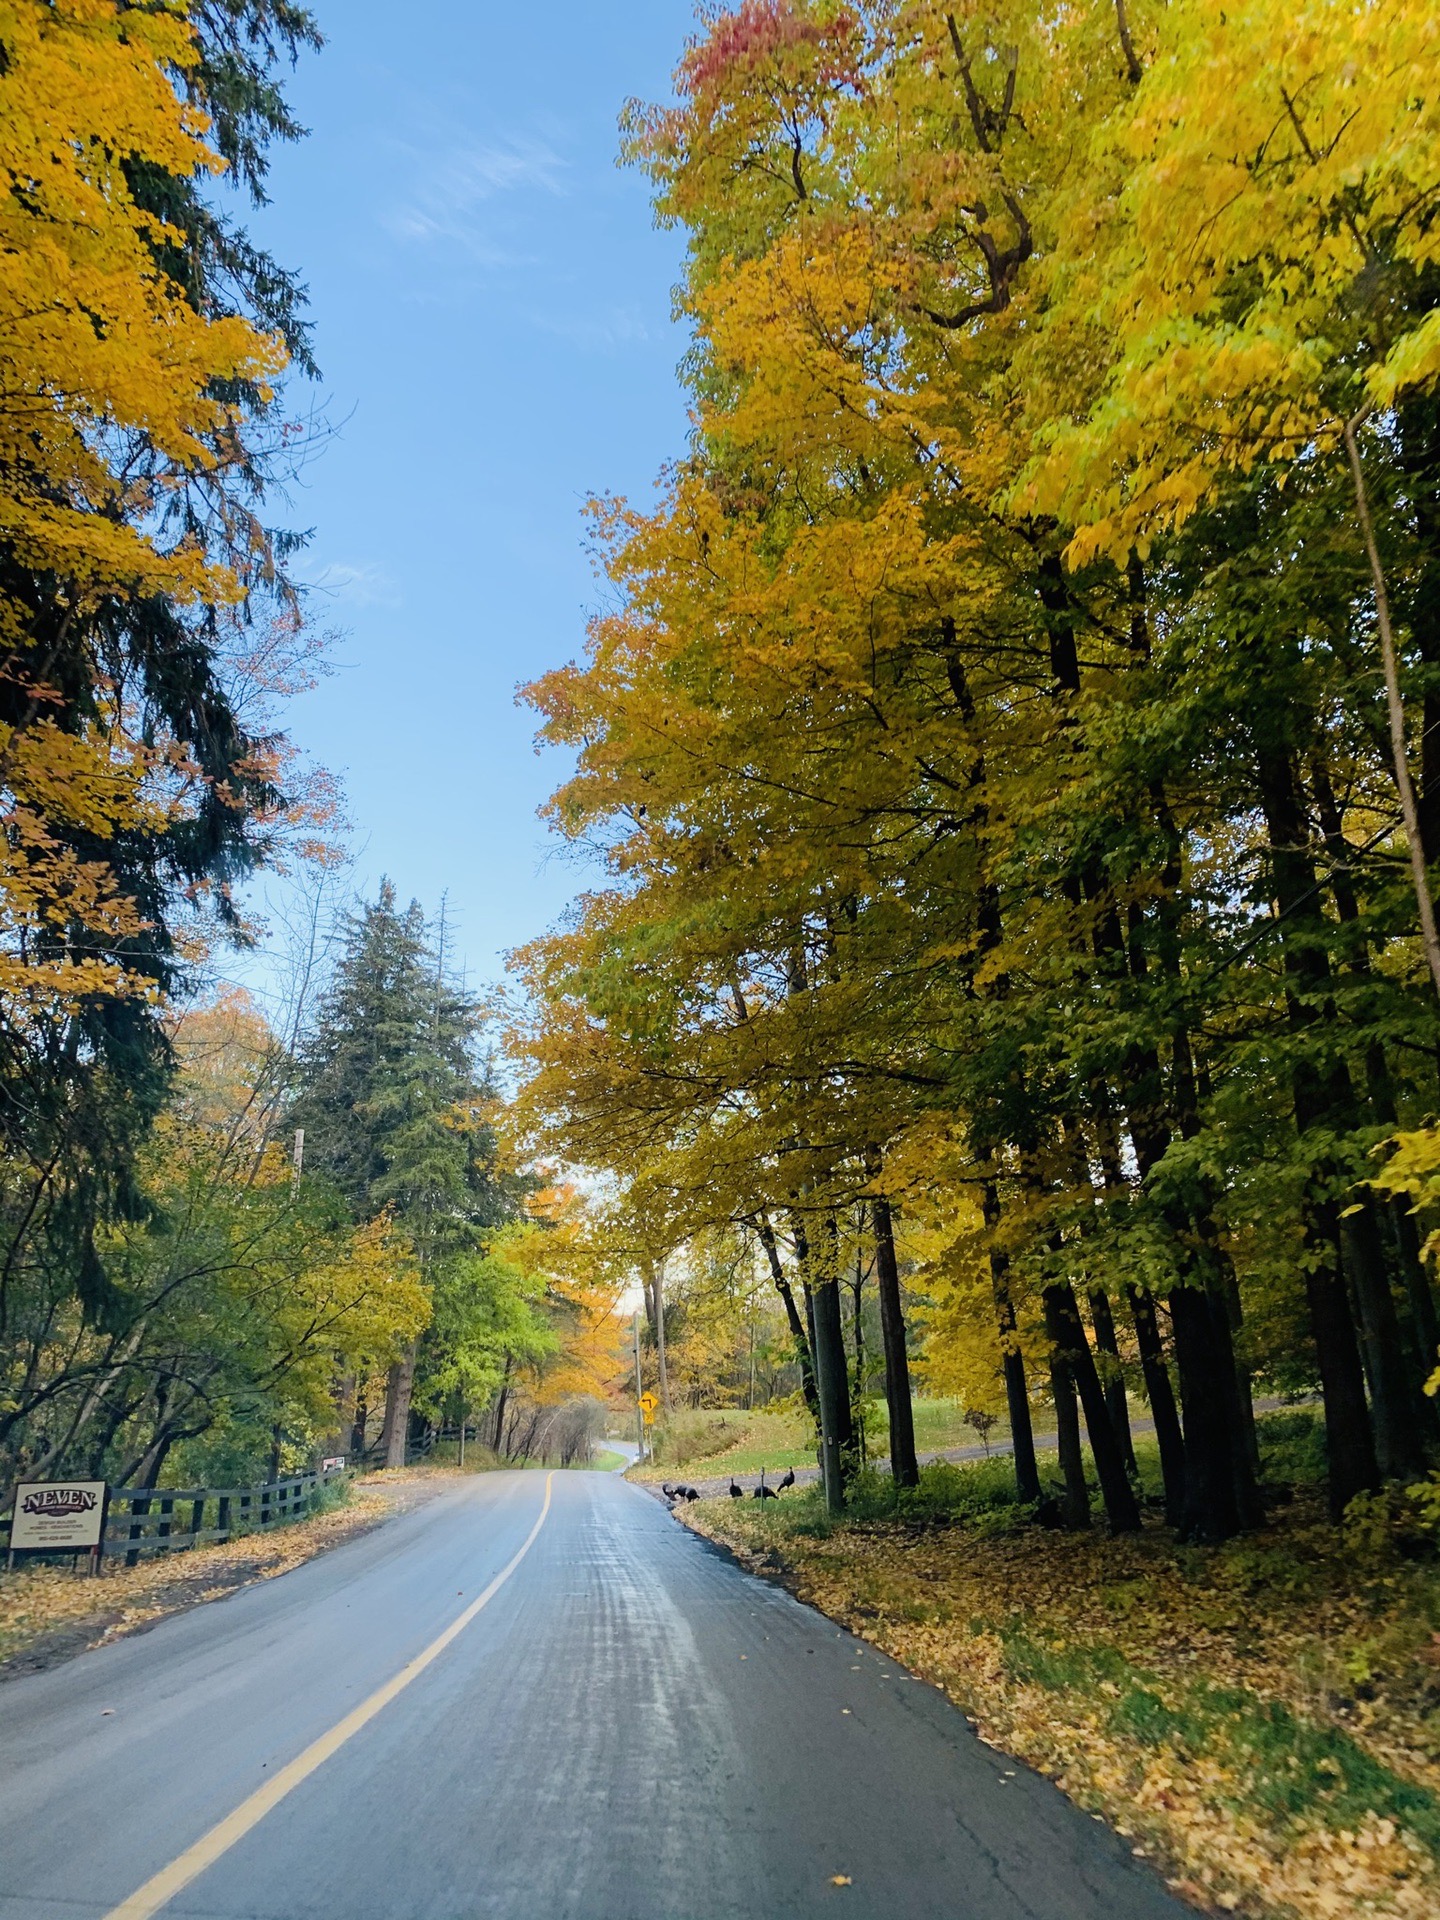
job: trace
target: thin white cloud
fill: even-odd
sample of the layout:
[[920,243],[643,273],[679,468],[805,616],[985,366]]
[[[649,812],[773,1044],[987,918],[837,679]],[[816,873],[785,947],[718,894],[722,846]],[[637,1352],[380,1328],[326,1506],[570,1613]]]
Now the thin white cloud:
[[528,137],[495,144],[461,143],[438,153],[412,152],[414,184],[405,202],[392,205],[382,215],[383,223],[394,236],[420,244],[441,241],[459,245],[486,265],[514,265],[516,257],[507,249],[497,247],[487,229],[490,203],[505,196],[536,192],[558,197],[565,193],[566,162],[546,143]]
[[335,604],[356,608],[400,606],[400,596],[395,582],[382,568],[367,562],[353,563],[338,561],[327,564],[305,584]]
[[540,313],[533,316],[537,329],[566,341],[584,352],[609,353],[627,345],[645,342],[653,338],[637,308],[613,308],[562,316]]

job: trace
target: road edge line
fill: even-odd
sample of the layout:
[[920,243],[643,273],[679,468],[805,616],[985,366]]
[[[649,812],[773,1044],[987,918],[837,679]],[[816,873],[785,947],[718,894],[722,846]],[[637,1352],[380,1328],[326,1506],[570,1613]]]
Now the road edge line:
[[458,1637],[510,1578],[531,1549],[550,1511],[554,1472],[547,1473],[542,1509],[529,1535],[511,1560],[467,1608],[409,1663],[317,1739],[184,1852],[104,1916],[104,1920],[151,1920],[180,1892],[252,1830],[264,1817],[391,1702]]

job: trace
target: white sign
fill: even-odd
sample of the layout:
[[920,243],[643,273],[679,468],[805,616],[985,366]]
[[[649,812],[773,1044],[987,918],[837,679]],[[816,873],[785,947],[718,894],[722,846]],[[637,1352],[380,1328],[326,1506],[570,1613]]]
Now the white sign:
[[346,1456],[338,1456],[323,1459],[321,1465],[322,1474],[342,1470],[346,1467]]
[[100,1545],[106,1510],[106,1485],[105,1481],[64,1483],[23,1483],[17,1488],[10,1538],[10,1550],[42,1550],[65,1551],[91,1548]]

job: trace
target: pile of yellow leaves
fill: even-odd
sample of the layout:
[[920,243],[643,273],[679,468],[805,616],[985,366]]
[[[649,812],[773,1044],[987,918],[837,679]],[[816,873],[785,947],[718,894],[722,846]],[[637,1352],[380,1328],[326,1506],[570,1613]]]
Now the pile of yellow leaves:
[[921,1530],[898,1522],[854,1524],[819,1538],[795,1532],[796,1518],[711,1501],[684,1513],[690,1524],[934,1683],[974,1720],[981,1737],[1052,1777],[1076,1803],[1108,1819],[1192,1901],[1219,1912],[1322,1920],[1365,1913],[1428,1920],[1440,1907],[1440,1635],[1430,1625],[1440,1607],[1440,1579],[1392,1556],[1359,1554],[1305,1506],[1293,1509],[1262,1539],[1213,1550],[1179,1548],[1159,1530],[1120,1540],[1028,1530],[989,1537],[968,1526]]

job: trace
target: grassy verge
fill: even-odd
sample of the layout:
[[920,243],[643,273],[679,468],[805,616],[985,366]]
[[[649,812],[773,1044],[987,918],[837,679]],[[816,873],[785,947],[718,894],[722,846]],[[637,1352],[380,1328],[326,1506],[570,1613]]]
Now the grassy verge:
[[734,1410],[681,1409],[653,1433],[654,1459],[631,1473],[633,1477],[647,1481],[667,1480],[683,1469],[699,1479],[729,1473],[757,1473],[762,1466],[782,1470],[787,1466],[814,1465],[815,1449],[807,1416],[802,1413]]
[[[1265,1534],[1211,1550],[1179,1547],[1156,1523],[1129,1540],[1043,1533],[1010,1503],[994,1462],[928,1471],[919,1495],[904,1499],[883,1483],[863,1486],[844,1525],[831,1524],[812,1493],[771,1506],[713,1501],[688,1510],[685,1519],[937,1684],[978,1723],[982,1736],[1051,1775],[1077,1803],[1108,1818],[1190,1898],[1219,1912],[1325,1920],[1362,1913],[1428,1920],[1440,1909],[1440,1564],[1412,1538],[1375,1528],[1338,1535],[1303,1482]],[[1285,1415],[1271,1437],[1271,1463],[1314,1461],[1313,1423]]]
[[[815,1466],[816,1448],[808,1415],[795,1411],[682,1409],[655,1432],[655,1462],[633,1471],[634,1478],[653,1482],[672,1477],[683,1468],[696,1478],[757,1473],[762,1467],[780,1472],[789,1467]],[[981,1444],[976,1432],[964,1424],[962,1403],[945,1399],[917,1399],[914,1405],[917,1449],[922,1455]],[[869,1408],[869,1449],[874,1458],[888,1453],[888,1429],[883,1402]],[[991,1430],[991,1445],[1009,1434],[1003,1422]]]

